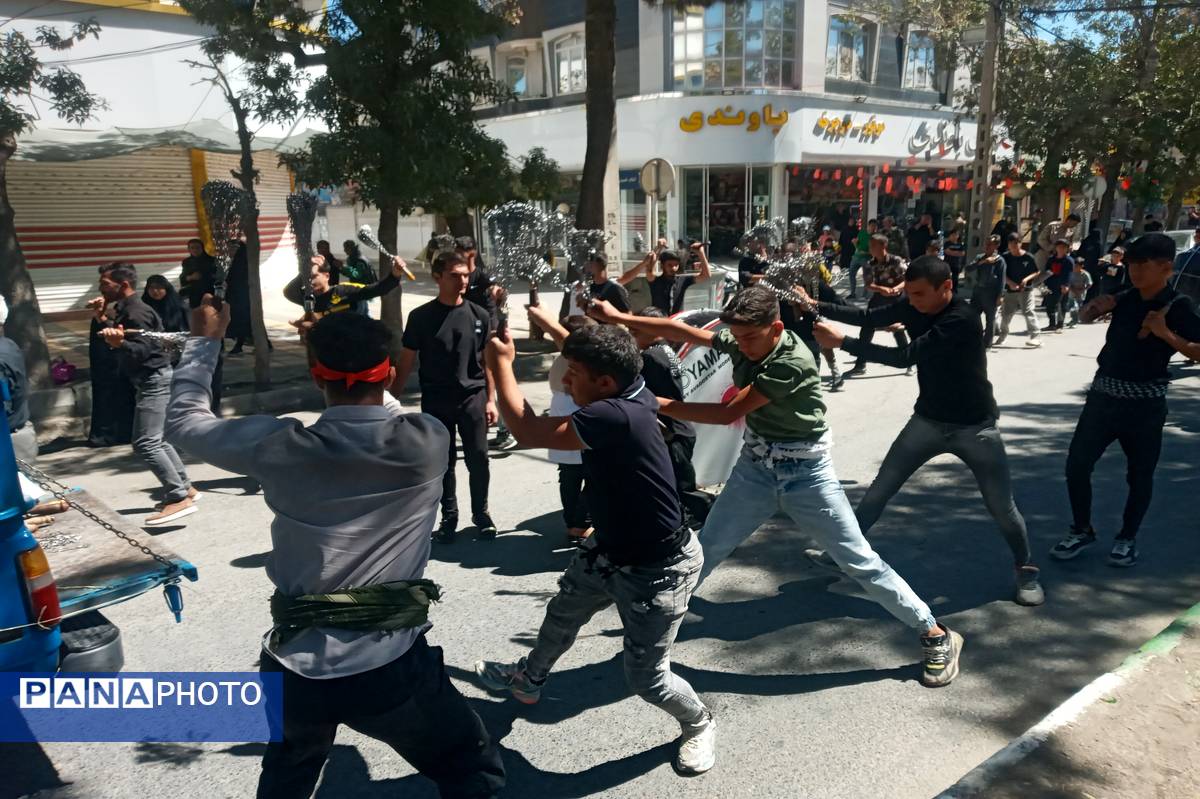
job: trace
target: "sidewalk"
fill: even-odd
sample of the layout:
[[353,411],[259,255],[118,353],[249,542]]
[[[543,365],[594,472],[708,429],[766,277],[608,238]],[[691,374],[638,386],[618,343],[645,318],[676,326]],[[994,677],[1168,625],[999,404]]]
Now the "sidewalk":
[[[1200,605],[1132,655],[1120,668],[1089,685],[1038,726],[1053,726],[1056,715],[1061,722],[1039,745],[1034,743],[1036,727],[1024,736],[1034,747],[1023,758],[1013,745],[939,797],[997,799],[1191,799],[1200,796]],[[1072,705],[1081,695],[1090,698],[1077,712]]]

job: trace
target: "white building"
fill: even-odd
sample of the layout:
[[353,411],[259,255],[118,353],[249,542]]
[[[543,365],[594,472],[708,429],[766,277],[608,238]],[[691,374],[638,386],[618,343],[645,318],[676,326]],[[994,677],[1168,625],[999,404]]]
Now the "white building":
[[[29,106],[39,118],[34,129],[19,138],[16,158],[8,168],[8,188],[18,234],[44,312],[51,315],[73,312],[95,293],[98,265],[116,260],[134,262],[142,277],[161,272],[174,280],[190,237],[206,238],[197,196],[205,180],[229,179],[238,157],[232,115],[222,94],[200,79],[205,75],[184,62],[206,60],[199,44],[210,33],[171,1],[61,0],[47,3],[0,0],[0,20],[31,37],[38,26],[51,26],[66,34],[75,21],[95,19],[102,32],[61,53],[40,54],[49,69],[61,64],[80,74],[89,90],[101,96],[108,106],[82,127],[74,127],[56,118],[36,97]],[[284,284],[297,270],[284,201],[293,184],[288,169],[278,166],[277,149],[286,149],[306,126],[259,130],[254,161],[261,175],[258,194],[263,245],[263,283],[268,291]]]
[[[890,213],[899,219],[928,210],[942,218],[966,207],[967,167],[974,154],[976,127],[972,117],[952,108],[953,85],[964,78],[935,63],[933,45],[920,30],[883,25],[842,3],[823,0],[755,0],[675,11],[636,0],[616,0],[618,17],[616,32],[617,158],[620,166],[622,249],[629,257],[635,232],[645,230],[645,197],[638,188],[637,169],[650,158],[664,157],[676,167],[675,195],[659,211],[659,230],[671,239],[710,239],[714,256],[725,256],[747,226],[769,217],[810,215],[840,225],[852,214],[865,219]],[[517,101],[479,111],[489,133],[503,140],[514,155],[539,144],[570,174],[582,170],[585,148],[583,0],[526,0],[520,26],[503,39],[475,51],[518,95]]]

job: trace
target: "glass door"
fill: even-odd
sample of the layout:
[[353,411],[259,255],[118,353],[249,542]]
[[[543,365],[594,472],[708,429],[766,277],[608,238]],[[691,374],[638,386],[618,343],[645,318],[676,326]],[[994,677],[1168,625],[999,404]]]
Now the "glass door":
[[748,171],[746,166],[731,167],[710,167],[708,171],[708,241],[710,241],[709,256],[714,259],[731,257],[746,228],[749,217],[748,189]]
[[[690,167],[682,169],[683,192],[683,221],[681,235],[684,247],[690,240],[704,240],[707,234],[708,203],[707,182],[707,169],[703,167]],[[668,242],[672,248],[679,247],[679,242]]]

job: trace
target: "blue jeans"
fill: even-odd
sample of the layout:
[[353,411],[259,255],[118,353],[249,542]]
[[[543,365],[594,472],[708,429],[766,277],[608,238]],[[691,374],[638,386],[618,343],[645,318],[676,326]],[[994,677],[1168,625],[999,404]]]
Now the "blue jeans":
[[780,460],[756,456],[745,447],[729,479],[713,507],[699,537],[705,561],[699,577],[702,582],[714,568],[759,527],[781,510],[834,559],[843,572],[856,581],[874,601],[911,628],[924,632],[936,624],[930,609],[907,584],[873,549],[860,530],[858,522],[835,472],[832,458],[827,454],[813,458]]

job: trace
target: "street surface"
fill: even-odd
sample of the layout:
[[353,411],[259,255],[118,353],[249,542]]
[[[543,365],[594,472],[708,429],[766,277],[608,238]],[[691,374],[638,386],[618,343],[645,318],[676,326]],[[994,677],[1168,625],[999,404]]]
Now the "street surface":
[[[1200,490],[1196,434],[1200,427],[1200,369],[1178,367],[1153,505],[1141,537],[1142,561],[1133,569],[1117,571],[1104,563],[1125,495],[1123,464],[1115,447],[1099,464],[1095,482],[1101,545],[1067,565],[1043,556],[1070,521],[1062,474],[1066,450],[1105,330],[1101,324],[1045,337],[1041,350],[1027,350],[1018,334],[990,358],[1019,505],[1027,518],[1049,600],[1032,610],[1012,604],[1012,562],[963,465],[946,457],[931,463],[897,496],[870,536],[882,554],[966,641],[960,679],[943,690],[919,686],[917,636],[803,556],[808,541],[790,522],[768,527],[747,542],[702,588],[674,653],[675,666],[709,702],[719,723],[717,766],[702,778],[682,779],[669,767],[679,727],[666,715],[626,693],[620,666],[621,637],[615,613],[600,613],[559,665],[537,706],[486,696],[469,677],[475,659],[514,659],[526,651],[567,559],[554,470],[541,451],[515,451],[494,456],[491,506],[502,535],[489,543],[464,534],[453,546],[436,546],[428,575],[444,586],[445,598],[432,612],[431,643],[442,646],[453,675],[504,749],[511,797],[775,797],[925,799],[948,786],[1090,680],[1113,667],[1200,596],[1200,546],[1195,499]],[[185,585],[184,622],[175,625],[158,595],[147,595],[107,611],[123,631],[127,670],[255,670],[271,589],[263,570],[271,515],[253,481],[196,464],[190,473],[205,497],[199,513],[157,535],[199,567],[200,582]],[[38,797],[244,797],[253,795],[263,745],[49,744],[21,752],[0,750],[0,798],[42,789]],[[895,433],[911,412],[917,381],[889,368],[875,366],[829,399],[838,472],[854,502],[868,485]],[[384,746],[343,729],[316,797],[435,797],[433,787]],[[135,519],[151,511],[153,478],[126,449],[71,448],[43,456],[42,465],[66,482],[84,486]],[[549,390],[542,381],[524,384],[534,407],[546,408]],[[465,469],[458,485],[466,500]]]

